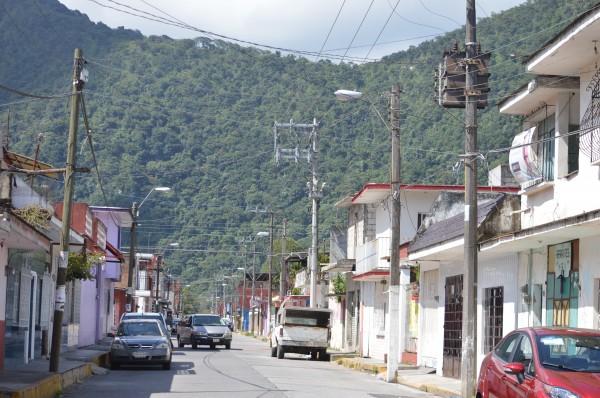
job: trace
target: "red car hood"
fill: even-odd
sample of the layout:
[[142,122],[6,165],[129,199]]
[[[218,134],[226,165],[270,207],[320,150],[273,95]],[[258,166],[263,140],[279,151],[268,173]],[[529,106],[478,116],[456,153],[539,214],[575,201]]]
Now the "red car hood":
[[556,386],[563,387],[568,389],[575,393],[582,394],[589,397],[598,396],[600,389],[600,373],[574,372],[564,371],[566,372],[550,371],[546,370],[546,376],[544,382],[551,385]]

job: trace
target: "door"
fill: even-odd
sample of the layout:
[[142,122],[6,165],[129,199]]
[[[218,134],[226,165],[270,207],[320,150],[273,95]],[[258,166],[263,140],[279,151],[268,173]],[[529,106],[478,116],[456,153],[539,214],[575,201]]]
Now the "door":
[[444,377],[461,378],[462,337],[462,325],[463,303],[462,293],[463,285],[463,275],[457,275],[446,278],[445,293],[444,330],[443,349],[443,361],[442,372]]
[[509,380],[509,376],[504,372],[503,366],[511,361],[512,358],[521,337],[521,333],[514,333],[507,336],[501,344],[495,349],[494,356],[486,363],[485,368],[481,368],[482,376],[485,380],[485,384],[487,391],[487,396],[490,398],[503,398],[507,396],[507,381]]

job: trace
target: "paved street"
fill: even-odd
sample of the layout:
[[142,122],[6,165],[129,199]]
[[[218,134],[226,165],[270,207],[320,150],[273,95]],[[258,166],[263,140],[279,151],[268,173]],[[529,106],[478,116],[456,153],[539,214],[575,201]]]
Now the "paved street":
[[374,375],[346,368],[330,362],[311,361],[299,355],[287,354],[285,359],[281,360],[271,357],[267,343],[248,337],[235,334],[231,350],[219,349],[214,350],[204,347],[194,350],[187,346],[175,350],[171,371],[165,371],[158,367],[125,367],[121,370],[108,372],[102,375],[93,375],[65,390],[65,397],[111,397],[133,398],[150,397],[154,398],[169,397],[185,398],[190,397],[258,397],[266,398],[287,397],[333,397],[356,398],[360,397],[381,398],[423,398],[436,396],[396,384],[389,384],[377,379]]

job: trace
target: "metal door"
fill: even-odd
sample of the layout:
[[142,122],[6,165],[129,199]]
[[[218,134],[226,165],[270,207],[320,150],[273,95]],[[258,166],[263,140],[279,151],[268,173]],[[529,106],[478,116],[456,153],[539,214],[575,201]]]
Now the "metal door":
[[443,363],[442,372],[444,377],[461,378],[462,337],[462,325],[463,303],[462,291],[463,289],[463,275],[457,275],[446,278],[445,293],[444,333],[443,354]]

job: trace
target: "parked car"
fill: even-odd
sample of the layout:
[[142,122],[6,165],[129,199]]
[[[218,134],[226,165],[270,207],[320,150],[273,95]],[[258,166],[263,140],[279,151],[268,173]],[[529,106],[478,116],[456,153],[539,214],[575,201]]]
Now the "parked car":
[[111,369],[119,369],[121,365],[161,365],[166,370],[170,369],[172,357],[172,347],[169,335],[165,333],[164,329],[158,320],[148,318],[146,319],[126,319],[121,322],[117,329],[113,340],[110,347],[110,357]]
[[598,397],[600,389],[600,330],[550,327],[529,327],[515,330],[504,337],[484,359],[481,366],[477,387],[477,396],[483,398],[493,397],[586,398]]
[[320,308],[308,308],[306,307],[284,306],[278,310],[276,318],[276,324],[269,337],[271,350],[271,356],[280,359],[284,358],[285,353],[295,353],[311,355],[311,359],[328,360],[327,348],[329,344],[330,336],[330,324],[331,310]]
[[[170,330],[166,323],[165,318],[162,313],[150,312],[130,312],[128,313],[124,313],[121,317],[121,321],[125,320],[134,319],[153,319],[158,320],[161,328],[162,328],[165,335],[170,336]],[[172,350],[174,348],[173,344],[169,338]]]
[[231,320],[232,319],[226,318],[222,318],[223,321],[228,328],[232,331],[233,331],[233,324]]
[[185,318],[178,324],[177,331],[177,337],[178,347],[183,347],[187,344],[191,344],[192,348],[195,349],[200,345],[207,345],[213,349],[218,345],[224,345],[227,350],[231,348],[232,335],[231,331],[223,321],[219,315],[207,314],[194,314]]
[[171,335],[176,335],[177,333],[177,326],[180,321],[180,318],[173,318],[170,331],[171,331]]

